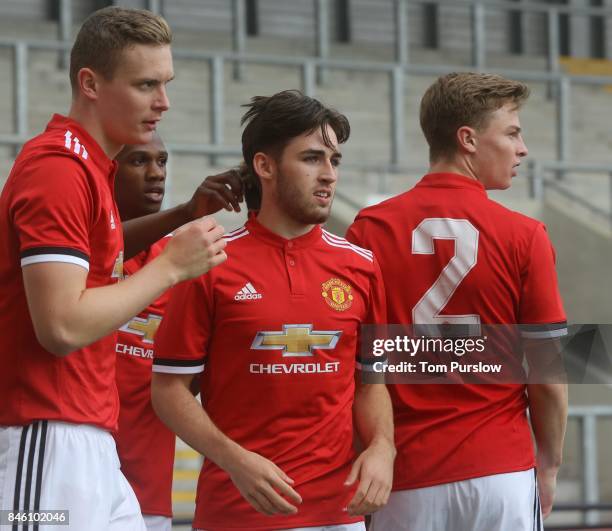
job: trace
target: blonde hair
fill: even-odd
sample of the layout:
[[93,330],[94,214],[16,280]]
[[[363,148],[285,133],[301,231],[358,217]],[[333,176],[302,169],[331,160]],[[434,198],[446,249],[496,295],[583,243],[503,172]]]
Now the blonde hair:
[[452,157],[456,151],[456,132],[462,125],[480,129],[486,127],[491,113],[508,103],[515,104],[518,109],[529,96],[529,88],[521,82],[510,80],[498,75],[466,72],[468,73],[451,73],[441,77],[428,88],[421,101],[420,112],[420,124],[430,148],[430,162]]
[[114,7],[107,7],[94,12],[85,20],[79,31],[71,51],[70,70],[70,80],[73,91],[77,88],[77,76],[80,69],[88,67],[99,73],[106,79],[111,79],[119,62],[122,51],[135,44],[140,44],[157,46],[168,45],[172,42],[172,32],[166,21],[162,17],[145,10]]

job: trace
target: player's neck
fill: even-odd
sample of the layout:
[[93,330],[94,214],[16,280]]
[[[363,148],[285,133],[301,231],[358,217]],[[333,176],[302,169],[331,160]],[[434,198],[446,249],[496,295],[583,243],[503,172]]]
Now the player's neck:
[[87,132],[100,146],[110,159],[114,159],[123,146],[113,142],[105,135],[100,122],[93,107],[82,102],[73,100],[68,117],[80,124]]
[[461,175],[475,180],[479,180],[469,161],[462,159],[454,159],[450,160],[441,160],[430,163],[429,173],[452,173]]
[[275,205],[270,205],[262,200],[262,205],[257,217],[259,223],[272,232],[286,239],[292,239],[303,235],[311,231],[314,226],[313,224],[306,225],[291,218]]

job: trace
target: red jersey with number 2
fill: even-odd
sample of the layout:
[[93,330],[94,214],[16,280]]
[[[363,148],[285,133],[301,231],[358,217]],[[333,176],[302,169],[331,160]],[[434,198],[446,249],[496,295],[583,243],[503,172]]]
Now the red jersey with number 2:
[[[410,191],[361,211],[347,233],[347,239],[374,252],[380,263],[385,287],[389,323],[413,324],[463,323],[540,325],[536,332],[530,327],[529,337],[551,337],[562,335],[566,329],[565,316],[557,285],[553,249],[542,223],[508,209],[489,199],[483,186],[477,181],[461,175],[441,173],[427,175]],[[394,481],[394,490],[417,488],[494,474],[525,470],[534,466],[534,452],[526,414],[527,402],[524,385],[500,384],[486,385],[403,385],[389,385],[394,407],[397,454]]]

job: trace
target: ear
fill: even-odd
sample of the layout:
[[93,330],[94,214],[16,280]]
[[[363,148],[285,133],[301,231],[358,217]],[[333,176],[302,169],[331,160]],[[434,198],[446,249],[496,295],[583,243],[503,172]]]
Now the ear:
[[457,145],[460,151],[471,153],[475,153],[476,149],[476,131],[472,128],[468,126],[462,126],[457,130],[456,135]]
[[263,152],[257,152],[253,158],[253,167],[258,176],[264,181],[271,181],[275,178],[276,174],[276,162],[273,157]]
[[92,69],[85,67],[80,69],[77,75],[77,81],[80,93],[90,100],[97,100],[99,87],[98,76]]

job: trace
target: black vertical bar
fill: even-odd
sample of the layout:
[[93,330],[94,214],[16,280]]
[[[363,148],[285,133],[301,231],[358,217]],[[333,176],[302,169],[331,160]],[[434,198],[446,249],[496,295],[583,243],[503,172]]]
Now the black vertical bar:
[[[606,34],[605,21],[603,16],[590,16],[590,53],[591,57],[599,59],[606,59],[606,48],[605,44],[606,40]],[[591,7],[599,8],[603,7],[603,0],[591,0]]]
[[[511,10],[508,12],[509,34],[509,51],[510,53],[519,55],[524,53],[523,44],[523,13],[519,10]],[[515,2],[520,2],[520,0],[512,0]]]
[[438,24],[438,5],[434,3],[423,3],[424,36],[424,40],[423,44],[425,48],[433,49],[437,49],[439,45]]
[[[559,49],[560,55],[565,56],[571,56],[571,49],[570,42],[571,38],[570,23],[570,18],[568,13],[559,13]],[[569,4],[567,0],[562,0],[558,3],[565,6]]]
[[257,36],[260,34],[259,15],[258,4],[257,0],[246,0],[246,32],[248,36]]
[[[16,475],[13,510],[17,513],[20,509],[19,505],[20,501],[21,481],[22,476],[26,442],[29,426],[24,426],[22,429],[18,459]],[[18,529],[18,524],[16,521],[13,525],[12,530],[17,531]]]
[[[33,510],[38,513],[40,507],[40,502],[42,481],[44,458],[48,420],[43,420],[41,424],[41,432],[37,471],[34,505]],[[33,531],[39,531],[39,522],[34,522]]]
[[336,0],[335,5],[336,35],[337,42],[346,43],[350,43],[352,40],[350,9],[351,9],[350,0]]
[[[39,426],[38,422],[33,423],[28,460],[25,488],[24,489],[24,511],[30,511],[30,499],[32,488],[32,477],[34,461],[36,450],[37,439]],[[24,531],[25,531],[29,528],[29,524],[24,524]]]

